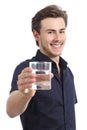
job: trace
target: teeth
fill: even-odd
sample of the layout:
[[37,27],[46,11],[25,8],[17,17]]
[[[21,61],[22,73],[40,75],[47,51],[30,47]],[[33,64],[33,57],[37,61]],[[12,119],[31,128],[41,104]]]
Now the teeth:
[[56,45],[58,44],[53,44],[54,47],[60,47],[61,45],[60,44]]

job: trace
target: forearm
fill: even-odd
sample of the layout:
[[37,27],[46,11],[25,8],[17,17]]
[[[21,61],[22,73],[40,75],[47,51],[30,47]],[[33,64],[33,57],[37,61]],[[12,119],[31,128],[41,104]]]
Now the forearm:
[[31,97],[29,96],[24,95],[19,91],[15,91],[13,92],[12,92],[7,101],[7,107],[6,105],[7,109],[7,113],[10,117],[14,117],[23,113],[26,109],[28,104],[31,99]]

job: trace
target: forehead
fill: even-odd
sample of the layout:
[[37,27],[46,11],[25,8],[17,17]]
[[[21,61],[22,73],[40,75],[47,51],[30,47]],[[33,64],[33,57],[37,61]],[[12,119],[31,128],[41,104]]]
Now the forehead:
[[42,20],[41,23],[41,28],[48,28],[51,29],[49,28],[54,29],[65,28],[65,22],[63,18],[59,17],[57,18],[47,18]]

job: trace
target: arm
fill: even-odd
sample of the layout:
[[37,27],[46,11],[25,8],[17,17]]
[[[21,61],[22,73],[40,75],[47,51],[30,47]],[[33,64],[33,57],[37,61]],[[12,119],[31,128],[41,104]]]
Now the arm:
[[[34,95],[35,94],[35,90],[30,90],[29,88],[33,85],[31,84],[35,82],[35,77],[33,73],[32,75],[32,70],[29,68],[25,68],[18,77],[17,86],[18,84],[18,90],[13,91],[8,98],[6,108],[7,113],[10,117],[14,117],[23,113],[26,109],[31,99]],[[28,92],[26,93],[23,91],[27,88],[28,88]]]

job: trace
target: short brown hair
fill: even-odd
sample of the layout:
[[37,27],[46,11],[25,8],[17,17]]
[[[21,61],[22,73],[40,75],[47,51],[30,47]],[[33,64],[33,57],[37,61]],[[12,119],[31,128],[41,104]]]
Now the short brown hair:
[[[51,5],[47,6],[36,13],[36,14],[32,19],[32,31],[35,30],[39,33],[40,33],[41,23],[40,25],[41,21],[42,20],[46,18],[51,18],[49,17],[53,18],[62,17],[63,18],[65,22],[65,26],[67,26],[67,15],[66,11],[62,10],[59,6],[55,5]],[[37,44],[38,46],[38,43]]]

